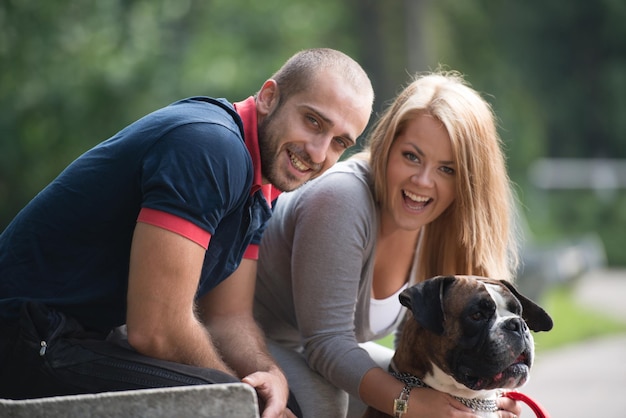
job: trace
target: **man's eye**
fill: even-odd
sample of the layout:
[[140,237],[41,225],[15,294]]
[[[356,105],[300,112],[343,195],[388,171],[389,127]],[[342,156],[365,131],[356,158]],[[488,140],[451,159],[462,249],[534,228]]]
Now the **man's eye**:
[[318,128],[320,127],[319,121],[315,118],[311,116],[306,116],[307,120],[313,125]]
[[340,137],[336,137],[334,140],[343,148],[346,149],[350,147],[351,146],[350,142]]

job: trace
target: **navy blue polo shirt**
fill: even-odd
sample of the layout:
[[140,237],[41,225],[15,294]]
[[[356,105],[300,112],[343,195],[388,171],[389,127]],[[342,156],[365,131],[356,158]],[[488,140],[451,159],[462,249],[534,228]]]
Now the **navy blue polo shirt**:
[[[137,220],[157,224],[186,236],[207,248],[197,296],[202,296],[231,274],[237,267],[250,243],[258,243],[271,211],[259,182],[259,155],[251,155],[244,137],[244,123],[232,104],[222,99],[196,97],[180,101],[149,114],[80,156],[22,210],[0,236],[0,317],[15,318],[23,300],[38,300],[73,316],[86,326],[95,329],[107,329],[125,323],[129,257],[132,236]],[[246,102],[247,119],[256,123],[254,100],[250,98]],[[256,143],[256,125],[247,127],[246,131],[253,131]]]

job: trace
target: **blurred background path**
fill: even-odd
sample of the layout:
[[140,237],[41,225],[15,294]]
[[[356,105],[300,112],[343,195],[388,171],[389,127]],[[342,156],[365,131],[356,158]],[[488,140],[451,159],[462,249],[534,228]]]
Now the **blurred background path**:
[[[529,383],[521,390],[544,406],[552,418],[626,418],[626,404],[624,400],[626,385],[626,334],[618,334],[593,339],[538,353]],[[575,284],[574,296],[577,302],[584,306],[626,322],[626,270],[600,269],[586,273]],[[535,415],[531,410],[525,408],[522,416],[531,418]]]

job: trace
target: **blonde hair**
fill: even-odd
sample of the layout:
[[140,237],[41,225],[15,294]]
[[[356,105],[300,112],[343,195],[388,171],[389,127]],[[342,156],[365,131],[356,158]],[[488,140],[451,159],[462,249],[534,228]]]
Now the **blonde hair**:
[[374,192],[377,203],[385,205],[387,164],[391,145],[409,121],[419,114],[425,113],[435,117],[443,123],[449,135],[456,164],[456,197],[452,204],[435,220],[422,228],[418,245],[416,277],[411,279],[418,282],[437,275],[446,274],[460,274],[479,275],[512,281],[517,263],[517,239],[514,220],[514,200],[493,112],[490,106],[475,90],[470,87],[459,73],[438,71],[417,76],[396,98],[377,121],[369,137],[367,149],[374,181]]

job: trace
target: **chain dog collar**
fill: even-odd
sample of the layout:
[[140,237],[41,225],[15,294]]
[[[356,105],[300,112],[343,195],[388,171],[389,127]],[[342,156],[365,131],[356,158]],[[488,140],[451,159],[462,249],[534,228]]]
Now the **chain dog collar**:
[[[408,409],[407,401],[404,399],[405,391],[407,391],[406,396],[408,400],[408,393],[413,387],[424,388],[431,388],[427,384],[417,377],[409,374],[392,371],[391,374],[397,379],[401,381],[406,385],[399,398],[394,401],[394,410],[396,418],[400,418]],[[477,411],[496,412],[498,409],[495,399],[470,399],[454,396],[454,398],[473,410]]]

